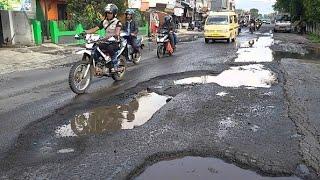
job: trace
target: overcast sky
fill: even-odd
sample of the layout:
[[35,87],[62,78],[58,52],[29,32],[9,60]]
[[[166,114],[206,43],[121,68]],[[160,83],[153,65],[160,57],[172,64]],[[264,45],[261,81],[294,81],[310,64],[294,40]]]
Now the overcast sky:
[[275,2],[277,0],[235,0],[236,4],[236,9],[243,9],[248,10],[252,8],[257,8],[261,14],[267,14],[273,12],[273,10],[272,6]]

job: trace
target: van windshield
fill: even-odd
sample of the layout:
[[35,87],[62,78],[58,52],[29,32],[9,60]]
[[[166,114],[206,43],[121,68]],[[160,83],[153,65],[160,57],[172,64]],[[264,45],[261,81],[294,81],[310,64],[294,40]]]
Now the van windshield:
[[228,23],[228,16],[209,16],[207,21],[207,25],[227,25]]
[[276,21],[283,22],[287,21],[291,21],[291,17],[288,15],[277,15],[276,17]]

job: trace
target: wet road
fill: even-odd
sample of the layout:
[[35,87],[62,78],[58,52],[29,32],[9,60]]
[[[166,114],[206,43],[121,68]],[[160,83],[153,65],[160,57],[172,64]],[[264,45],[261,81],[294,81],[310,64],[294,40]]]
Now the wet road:
[[[130,68],[125,80],[119,83],[114,83],[110,80],[97,80],[90,89],[89,93],[82,96],[73,96],[62,76],[67,74],[68,67],[46,70],[50,76],[60,75],[62,79],[48,86],[36,89],[36,96],[32,91],[15,95],[11,98],[1,98],[1,102],[8,102],[8,108],[2,108],[1,144],[2,156],[0,179],[37,179],[130,179],[139,175],[147,167],[158,161],[188,156],[215,157],[224,159],[237,165],[257,172],[263,175],[280,176],[296,179],[293,175],[304,176],[305,170],[299,147],[299,136],[295,124],[289,117],[284,88],[285,80],[282,70],[279,66],[279,59],[271,48],[275,43],[270,25],[252,35],[245,31],[238,38],[237,42],[233,44],[219,42],[212,44],[205,44],[203,38],[193,42],[179,44],[176,55],[159,60],[155,58],[155,51],[147,52],[141,64]],[[31,73],[37,76],[43,72],[38,71]],[[17,102],[17,107],[11,102]],[[14,141],[16,146],[11,146]]]
[[[235,51],[235,47],[231,45],[221,44],[215,49],[205,46],[201,40],[192,43],[199,50],[189,55],[194,50],[194,46],[191,46],[187,43],[180,43],[178,50],[174,57],[168,57],[160,60],[156,59],[156,52],[147,49],[141,64],[130,68],[125,80],[119,83],[114,83],[113,79],[97,79],[86,95],[81,96],[77,96],[70,91],[67,79],[70,67],[57,67],[53,69],[48,69],[22,72],[20,73],[3,75],[1,78],[1,87],[4,87],[0,96],[0,115],[2,122],[0,129],[0,152],[5,152],[23,128],[30,123],[36,120],[56,112],[54,111],[65,106],[70,107],[73,105],[85,104],[106,98],[115,94],[119,94],[125,90],[147,80],[151,79],[158,76],[189,71],[206,70],[213,70],[209,65],[221,63],[230,60],[234,53],[228,53],[224,50]],[[219,65],[213,69],[219,72],[224,65]],[[213,62],[211,58],[218,56]]]

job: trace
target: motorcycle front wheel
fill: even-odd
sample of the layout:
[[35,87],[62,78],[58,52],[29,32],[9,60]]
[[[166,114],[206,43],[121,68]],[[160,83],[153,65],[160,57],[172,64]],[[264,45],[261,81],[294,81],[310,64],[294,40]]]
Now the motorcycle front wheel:
[[92,73],[91,68],[89,63],[85,61],[81,61],[79,62],[78,62],[71,67],[69,74],[69,85],[72,91],[77,94],[82,94],[86,92],[86,91],[89,87],[91,83],[92,77]]
[[159,59],[163,58],[164,54],[164,50],[165,52],[164,47],[165,46],[161,45],[157,47],[157,56]]

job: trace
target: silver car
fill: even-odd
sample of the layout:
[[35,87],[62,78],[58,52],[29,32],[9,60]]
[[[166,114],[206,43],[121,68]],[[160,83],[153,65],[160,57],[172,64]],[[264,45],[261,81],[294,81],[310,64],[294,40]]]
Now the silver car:
[[275,21],[274,33],[275,32],[291,32],[293,28],[292,27],[291,19],[289,15],[277,15]]

